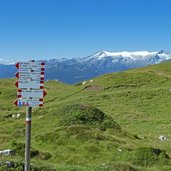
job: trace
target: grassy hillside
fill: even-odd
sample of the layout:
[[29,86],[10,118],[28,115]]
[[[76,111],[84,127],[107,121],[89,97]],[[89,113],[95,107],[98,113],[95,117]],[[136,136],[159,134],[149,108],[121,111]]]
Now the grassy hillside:
[[[45,98],[45,103],[43,108],[33,108],[32,135],[32,145],[31,161],[33,170],[89,170],[105,171],[114,170],[132,170],[167,171],[171,170],[171,148],[170,144],[171,130],[170,120],[171,114],[171,62],[166,62],[161,64],[138,69],[134,69],[123,72],[107,74],[96,78],[91,82],[89,80],[84,84],[67,85],[56,81],[49,81],[45,83],[46,90],[48,94]],[[15,149],[17,153],[12,157],[0,157],[0,161],[10,160],[19,163],[18,170],[22,170],[22,163],[24,159],[25,123],[25,108],[17,108],[12,104],[16,97],[15,79],[0,79],[0,150],[7,149]],[[159,141],[159,135],[166,135],[167,141]],[[12,118],[12,114],[17,114],[21,114],[21,118]]]

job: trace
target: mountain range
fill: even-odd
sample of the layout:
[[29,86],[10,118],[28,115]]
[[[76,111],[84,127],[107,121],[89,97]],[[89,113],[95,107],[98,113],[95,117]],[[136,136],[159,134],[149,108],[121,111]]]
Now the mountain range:
[[[108,73],[121,71],[126,70],[132,68],[136,68],[151,65],[157,64],[164,61],[169,60],[171,59],[171,53],[160,50],[162,51],[154,52],[145,51],[125,52],[127,51],[121,52],[115,52],[99,51],[96,53],[87,57],[77,58],[65,59],[67,58],[58,59],[54,59],[46,60],[46,69],[45,76],[46,80],[59,80],[63,82],[71,84],[79,82],[90,79],[97,76]],[[15,64],[11,64],[6,61],[0,60],[0,78],[9,78],[14,77],[16,71],[17,71],[14,65]]]

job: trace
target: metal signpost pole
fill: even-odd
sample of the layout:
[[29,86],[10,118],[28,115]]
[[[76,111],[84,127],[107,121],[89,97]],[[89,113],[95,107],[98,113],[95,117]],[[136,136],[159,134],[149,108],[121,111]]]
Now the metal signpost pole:
[[43,107],[43,98],[46,94],[46,92],[44,89],[44,78],[45,62],[37,62],[33,60],[32,61],[26,62],[19,62],[15,65],[18,70],[18,71],[15,75],[18,79],[18,80],[15,84],[18,89],[17,92],[17,98],[14,102],[15,105],[19,107],[27,107],[26,110],[26,126],[25,135],[26,139],[25,142],[25,162],[24,171],[30,171],[30,159],[31,129],[31,123],[32,107]]
[[26,135],[25,148],[25,171],[30,171],[30,152],[31,136],[31,121],[32,107],[27,107],[26,110],[26,126],[25,135],[26,133],[25,137]]

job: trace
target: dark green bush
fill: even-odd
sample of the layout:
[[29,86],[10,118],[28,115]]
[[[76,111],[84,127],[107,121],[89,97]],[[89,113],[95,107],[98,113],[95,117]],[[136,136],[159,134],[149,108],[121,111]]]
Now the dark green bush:
[[101,125],[101,129],[104,130],[112,128],[111,129],[121,130],[121,128],[118,123],[117,123],[110,117],[105,117],[105,118],[102,124]]
[[108,128],[121,130],[120,126],[114,120],[99,109],[95,107],[87,105],[79,104],[71,104],[73,105],[68,105],[66,106],[60,111],[62,116],[63,116],[61,119],[61,124],[67,126],[75,125],[78,124],[82,124],[100,128],[101,130],[105,130],[108,129]]
[[63,110],[65,116],[66,114],[67,116],[66,120],[68,118],[69,123],[80,124],[89,124],[97,122],[102,122],[104,118],[104,116],[105,114],[100,110],[94,107],[80,104],[75,104],[71,105],[65,106]]
[[144,166],[150,166],[159,164],[164,165],[162,164],[167,165],[169,161],[169,157],[166,153],[165,151],[161,151],[160,149],[153,148],[141,147],[136,150],[133,162],[134,164]]

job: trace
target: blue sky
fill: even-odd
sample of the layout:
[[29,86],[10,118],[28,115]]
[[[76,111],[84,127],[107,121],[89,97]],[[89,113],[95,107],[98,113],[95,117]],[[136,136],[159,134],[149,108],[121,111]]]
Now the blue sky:
[[141,50],[158,51],[162,49],[171,52],[171,0],[28,0],[2,0],[0,3],[0,59],[18,60],[31,59],[69,58],[74,57],[82,57],[87,56],[99,50],[114,51],[132,51]]

